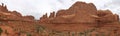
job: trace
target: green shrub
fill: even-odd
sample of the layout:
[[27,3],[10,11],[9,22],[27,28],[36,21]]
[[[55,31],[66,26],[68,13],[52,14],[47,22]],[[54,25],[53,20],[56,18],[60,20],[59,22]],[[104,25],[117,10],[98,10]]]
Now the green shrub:
[[27,33],[27,36],[33,36],[29,33]]
[[3,31],[0,27],[0,36]]
[[41,33],[46,29],[42,26],[38,25],[37,27],[36,25],[36,31],[37,33]]
[[79,36],[83,36],[85,34],[80,32],[79,35]]

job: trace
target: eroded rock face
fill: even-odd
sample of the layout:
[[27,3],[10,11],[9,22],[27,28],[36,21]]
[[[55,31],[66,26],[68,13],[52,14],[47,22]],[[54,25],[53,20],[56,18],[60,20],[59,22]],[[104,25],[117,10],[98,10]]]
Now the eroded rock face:
[[76,2],[76,3],[72,5],[69,9],[70,10],[77,13],[79,12],[80,14],[83,10],[84,11],[90,14],[95,14],[96,16],[97,10],[94,4],[92,3],[79,2]]
[[[0,20],[9,21],[23,21],[34,20],[34,17],[32,16],[22,16],[19,12],[15,11],[8,11],[7,6],[2,3],[2,5],[0,5]],[[25,20],[26,19],[28,20]]]
[[41,17],[39,22],[42,23],[49,23],[48,20],[47,14],[46,14]]
[[6,6],[5,4],[4,6],[3,2],[1,6],[0,4],[0,11],[4,12],[8,12],[8,10]]
[[[21,33],[21,29],[19,28],[22,28],[22,32],[23,31],[27,30],[28,31],[28,30],[29,29],[24,28],[27,26],[27,28],[28,28],[30,29],[29,30],[32,28],[29,28],[29,27],[32,27],[30,26],[28,27],[29,26],[25,25],[28,24],[34,26],[32,25],[36,23],[34,22],[38,23],[35,21],[33,20],[35,20],[33,16],[23,16],[19,13],[16,11],[8,11],[7,6],[6,5],[5,7],[3,3],[1,6],[0,4],[0,29],[1,27],[3,31],[1,35],[0,36],[26,36],[26,33]],[[26,30],[23,30],[24,29]]]
[[108,10],[104,10],[103,12],[103,10],[99,10],[97,13],[100,18],[97,20],[101,23],[107,23],[114,22],[118,22],[119,20],[119,16],[116,14],[112,14],[112,12]]
[[[116,15],[112,14],[112,12],[108,10],[97,10],[95,6],[96,5],[94,5],[91,3],[80,2],[76,2],[76,3],[72,5],[69,9],[65,10],[59,10],[56,14],[56,15],[52,13],[51,13],[49,17],[51,18],[49,18],[47,18],[47,15],[43,15],[42,19],[44,19],[44,21],[48,21],[44,23],[46,23],[59,24],[57,23],[64,24],[70,24],[73,23],[71,24],[75,23],[73,24],[77,23],[81,23],[94,24],[101,23],[105,23],[109,22],[107,23],[117,21],[119,20],[118,17],[119,19],[118,15]],[[52,16],[57,16],[55,17]],[[52,18],[50,17],[54,17]],[[46,17],[47,19],[45,19]]]
[[[93,17],[96,16],[97,16],[97,10],[95,6],[91,3],[88,4],[84,2],[75,2],[77,3],[73,4],[74,5],[69,8],[70,9],[64,10],[60,10],[56,13],[56,17],[55,17],[52,19],[50,18],[45,21],[48,21],[51,23],[68,23],[66,24],[75,23],[96,23],[96,19]],[[42,19],[44,17],[43,15]],[[93,16],[93,15],[94,15],[95,16]],[[46,23],[47,23],[48,22],[46,22]]]
[[54,12],[50,13],[49,19],[50,18],[54,18],[55,16],[55,12]]
[[45,15],[44,15],[40,18],[41,20],[44,19],[48,18],[46,13]]
[[102,17],[106,15],[113,14],[111,11],[107,10],[98,10],[97,13],[98,16],[101,17]]
[[[63,10],[63,9],[58,11],[56,14],[57,15],[54,15],[56,17],[50,18],[46,18],[48,19],[43,18],[45,19],[43,20],[44,19],[40,20],[40,24],[41,23],[45,22],[43,23],[49,26],[46,27],[56,30],[58,30],[65,31],[63,30],[72,31],[77,31],[81,30],[82,31],[81,29],[86,30],[88,28],[94,28],[98,27],[96,28],[103,27],[110,27],[108,28],[113,27],[115,28],[116,26],[120,28],[120,27],[116,25],[119,25],[118,21],[119,23],[119,16],[117,14],[113,14],[110,10],[97,10],[94,4],[90,3],[80,2],[76,2],[76,3],[72,5],[69,9]],[[52,15],[53,16],[53,14],[49,15],[51,16]],[[45,17],[44,15],[42,18]]]
[[17,16],[22,17],[22,16],[19,12],[15,11],[10,12]]
[[25,16],[23,17],[30,20],[34,20],[35,18],[32,16]]
[[68,10],[60,10],[56,13],[56,17],[68,15],[70,15],[76,12],[71,12]]

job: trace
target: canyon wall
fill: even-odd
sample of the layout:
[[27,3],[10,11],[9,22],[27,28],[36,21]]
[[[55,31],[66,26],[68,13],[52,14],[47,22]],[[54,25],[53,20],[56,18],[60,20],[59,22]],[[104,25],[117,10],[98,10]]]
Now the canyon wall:
[[[50,13],[50,15],[48,18],[47,14],[43,15],[43,17],[42,17],[38,20],[34,20],[36,19],[32,16],[31,15],[23,16],[18,12],[16,11],[10,11],[6,8],[8,7],[2,3],[2,5],[0,5],[0,27],[3,31],[1,35],[4,36],[27,36],[28,34],[34,36],[49,36],[49,35],[53,36],[54,33],[55,35],[56,36],[56,33],[58,36],[58,33],[66,34],[67,32],[67,35],[63,35],[66,36],[69,34],[69,35],[73,35],[72,33],[74,32],[74,36],[79,35],[81,35],[81,32],[83,36],[84,35],[92,34],[90,35],[95,36],[96,34],[100,34],[98,35],[103,36],[99,33],[104,33],[105,36],[109,35],[108,34],[112,36],[119,35],[120,33],[120,27],[119,16],[117,14],[113,14],[110,10],[97,10],[97,9],[93,3],[77,2],[75,3],[68,9],[62,9],[58,11],[57,12],[57,13],[54,12]],[[7,32],[9,33],[6,33]]]

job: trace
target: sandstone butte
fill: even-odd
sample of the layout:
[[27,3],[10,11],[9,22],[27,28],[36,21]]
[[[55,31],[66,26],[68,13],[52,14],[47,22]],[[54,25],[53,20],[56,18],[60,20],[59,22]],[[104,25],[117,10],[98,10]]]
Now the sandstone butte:
[[44,16],[39,19],[40,20],[35,20],[33,16],[30,15],[26,16],[22,16],[19,12],[15,11],[10,11],[6,8],[8,7],[2,3],[2,5],[0,5],[0,35],[3,36],[120,36],[120,25],[119,16],[117,14],[113,14],[110,10],[97,10],[94,4],[93,3],[77,2],[73,4],[70,8],[65,10],[63,9],[59,10],[56,14],[55,12],[50,13],[50,15],[48,18],[47,14],[43,15]]

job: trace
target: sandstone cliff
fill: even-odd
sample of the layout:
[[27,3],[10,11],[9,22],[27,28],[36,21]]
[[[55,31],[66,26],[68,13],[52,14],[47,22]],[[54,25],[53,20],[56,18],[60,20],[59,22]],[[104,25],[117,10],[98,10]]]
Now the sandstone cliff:
[[[26,33],[21,33],[21,31],[26,31],[26,32],[29,31],[30,32],[31,31],[31,28],[33,29],[35,29],[30,26],[34,26],[36,24],[35,20],[33,16],[22,16],[19,12],[16,11],[8,11],[7,6],[3,4],[2,5],[0,5],[0,27],[3,31],[0,36],[26,36]],[[31,28],[28,28],[28,27],[31,27]],[[34,25],[33,24],[34,24]]]
[[[56,13],[56,15],[54,14],[54,11],[53,14],[51,13],[50,16],[49,16],[50,18],[47,17],[47,14],[46,15],[43,15],[43,17],[42,18],[44,18],[44,19],[40,19],[40,21],[41,23],[61,24],[62,22],[63,24],[72,24],[72,23],[75,24],[75,23],[88,23],[89,24],[90,23],[91,24],[103,23],[106,22],[107,23],[108,22],[109,23],[109,22],[119,21],[119,16],[117,14],[112,14],[112,12],[108,10],[98,10],[96,9],[95,5],[93,5],[92,3],[89,3],[88,4],[84,2],[77,2],[71,6],[69,9],[66,10],[60,10]],[[47,22],[44,21],[47,21]],[[43,21],[43,20],[45,20]],[[52,16],[53,16],[53,17]],[[51,18],[52,17],[52,18]],[[47,18],[47,19],[46,19]]]
[[[113,14],[110,10],[97,10],[94,4],[90,3],[80,2],[76,2],[76,3],[72,5],[69,9],[63,10],[65,9],[59,10],[56,14],[57,15],[54,14],[51,14],[50,13],[50,17],[51,17],[51,15],[53,16],[54,15],[54,16],[55,17],[49,18],[48,19],[47,14],[46,17],[45,16],[44,14],[43,18],[44,16],[45,18],[43,19],[41,19],[38,21],[48,28],[61,31],[68,31],[77,32],[81,32],[85,30],[96,28],[98,29],[95,31],[103,32],[109,30],[111,29],[109,28],[117,28],[118,31],[120,29],[119,25],[120,27],[119,22],[119,16],[117,14]],[[93,31],[92,34],[94,33]],[[115,30],[111,30],[113,31]],[[114,32],[110,32],[112,33]]]
[[55,12],[50,13],[50,15],[48,18],[47,14],[43,15],[44,16],[39,19],[41,20],[36,21],[33,16],[30,15],[26,16],[22,16],[19,12],[15,11],[10,11],[8,10],[6,5],[2,4],[1,6],[0,4],[0,26],[1,30],[3,30],[2,34],[0,35],[3,36],[61,36],[59,35],[66,36],[91,36],[89,35],[94,36],[98,36],[96,35],[103,36],[108,36],[108,35],[112,36],[116,36],[120,34],[120,27],[119,16],[117,14],[113,14],[110,10],[97,10],[94,4],[90,3],[81,2],[77,2],[73,4],[70,8],[65,10],[63,9],[59,10],[56,14]]

